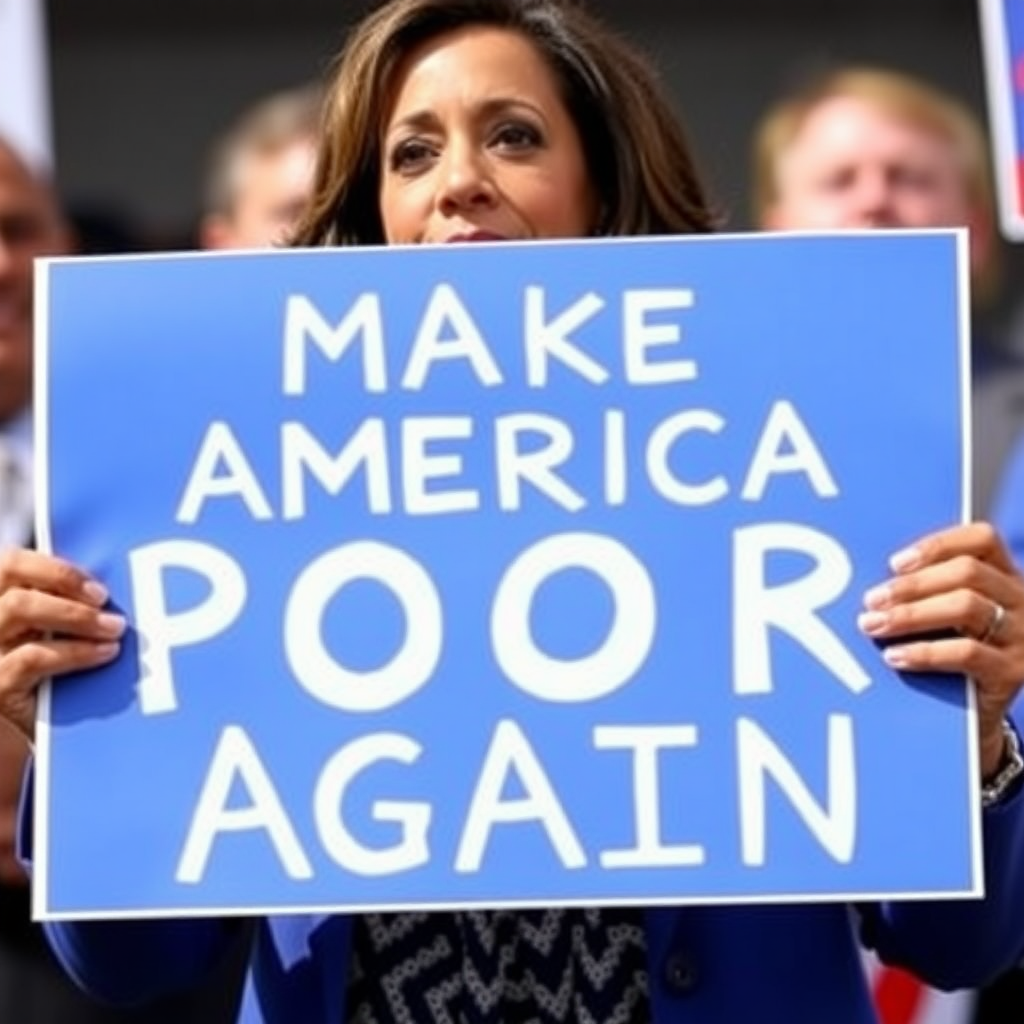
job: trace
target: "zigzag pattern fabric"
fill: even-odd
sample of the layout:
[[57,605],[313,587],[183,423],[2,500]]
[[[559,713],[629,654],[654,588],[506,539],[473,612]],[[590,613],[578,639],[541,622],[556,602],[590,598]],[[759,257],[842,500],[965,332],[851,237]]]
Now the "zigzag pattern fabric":
[[634,908],[555,908],[535,910],[490,910],[438,913],[368,914],[356,919],[347,1000],[347,1024],[634,1024],[650,1019],[648,969],[641,911]]

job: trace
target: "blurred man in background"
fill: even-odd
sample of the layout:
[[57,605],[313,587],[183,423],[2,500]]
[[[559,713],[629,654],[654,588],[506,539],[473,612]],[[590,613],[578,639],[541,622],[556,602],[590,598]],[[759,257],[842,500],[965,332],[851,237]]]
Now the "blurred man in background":
[[318,88],[308,86],[274,93],[245,112],[214,147],[209,164],[204,192],[204,212],[198,228],[198,242],[204,249],[253,248],[282,244],[311,190],[321,97]]
[[[33,259],[38,256],[61,255],[70,251],[69,234],[50,187],[32,172],[6,142],[0,140],[0,545],[26,544],[33,536],[31,395],[32,379]],[[15,857],[13,807],[17,799],[27,747],[14,733],[0,728],[0,804],[8,812],[0,816],[0,927],[6,933],[13,917],[23,923],[28,913],[24,871]],[[2,1011],[9,988],[6,958],[0,957],[0,1020],[14,1019]]]

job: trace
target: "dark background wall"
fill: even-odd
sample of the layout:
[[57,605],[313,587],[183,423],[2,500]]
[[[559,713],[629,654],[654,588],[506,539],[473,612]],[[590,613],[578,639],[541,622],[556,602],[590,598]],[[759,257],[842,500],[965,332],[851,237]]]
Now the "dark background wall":
[[[192,221],[205,152],[212,138],[240,109],[263,92],[323,74],[348,25],[367,5],[357,0],[50,0],[48,10],[52,57],[55,144],[59,185],[69,200],[118,207],[159,237],[182,238]],[[655,57],[678,102],[713,188],[734,229],[748,227],[748,154],[750,133],[763,106],[794,77],[820,64],[855,61],[888,64],[924,75],[961,96],[984,117],[986,112],[976,0],[590,0],[608,19],[638,40]],[[1012,268],[1020,258],[1015,249],[1007,254]]]

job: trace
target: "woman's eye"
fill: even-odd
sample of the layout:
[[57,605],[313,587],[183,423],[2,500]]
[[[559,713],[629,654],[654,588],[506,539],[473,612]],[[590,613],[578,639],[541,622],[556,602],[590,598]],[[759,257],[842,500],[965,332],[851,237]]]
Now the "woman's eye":
[[391,170],[396,172],[407,171],[413,171],[428,161],[433,152],[426,142],[416,139],[410,139],[398,143],[392,150],[389,163]]
[[541,134],[534,126],[519,122],[513,122],[499,126],[494,135],[494,140],[497,144],[510,149],[519,150],[533,148],[539,145],[541,141]]

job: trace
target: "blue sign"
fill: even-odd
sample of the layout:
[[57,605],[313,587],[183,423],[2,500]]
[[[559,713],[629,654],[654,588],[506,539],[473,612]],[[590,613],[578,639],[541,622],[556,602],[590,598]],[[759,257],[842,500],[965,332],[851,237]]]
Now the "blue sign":
[[38,741],[36,910],[45,917],[572,903],[813,899],[980,892],[980,869],[972,711],[963,678],[900,678],[855,626],[864,591],[888,577],[888,556],[926,532],[961,520],[965,503],[965,234],[944,231],[823,236],[736,236],[50,260],[36,282],[43,318],[37,419],[46,496],[39,525],[43,544],[97,573],[132,624],[120,658],[108,668],[54,683]]

